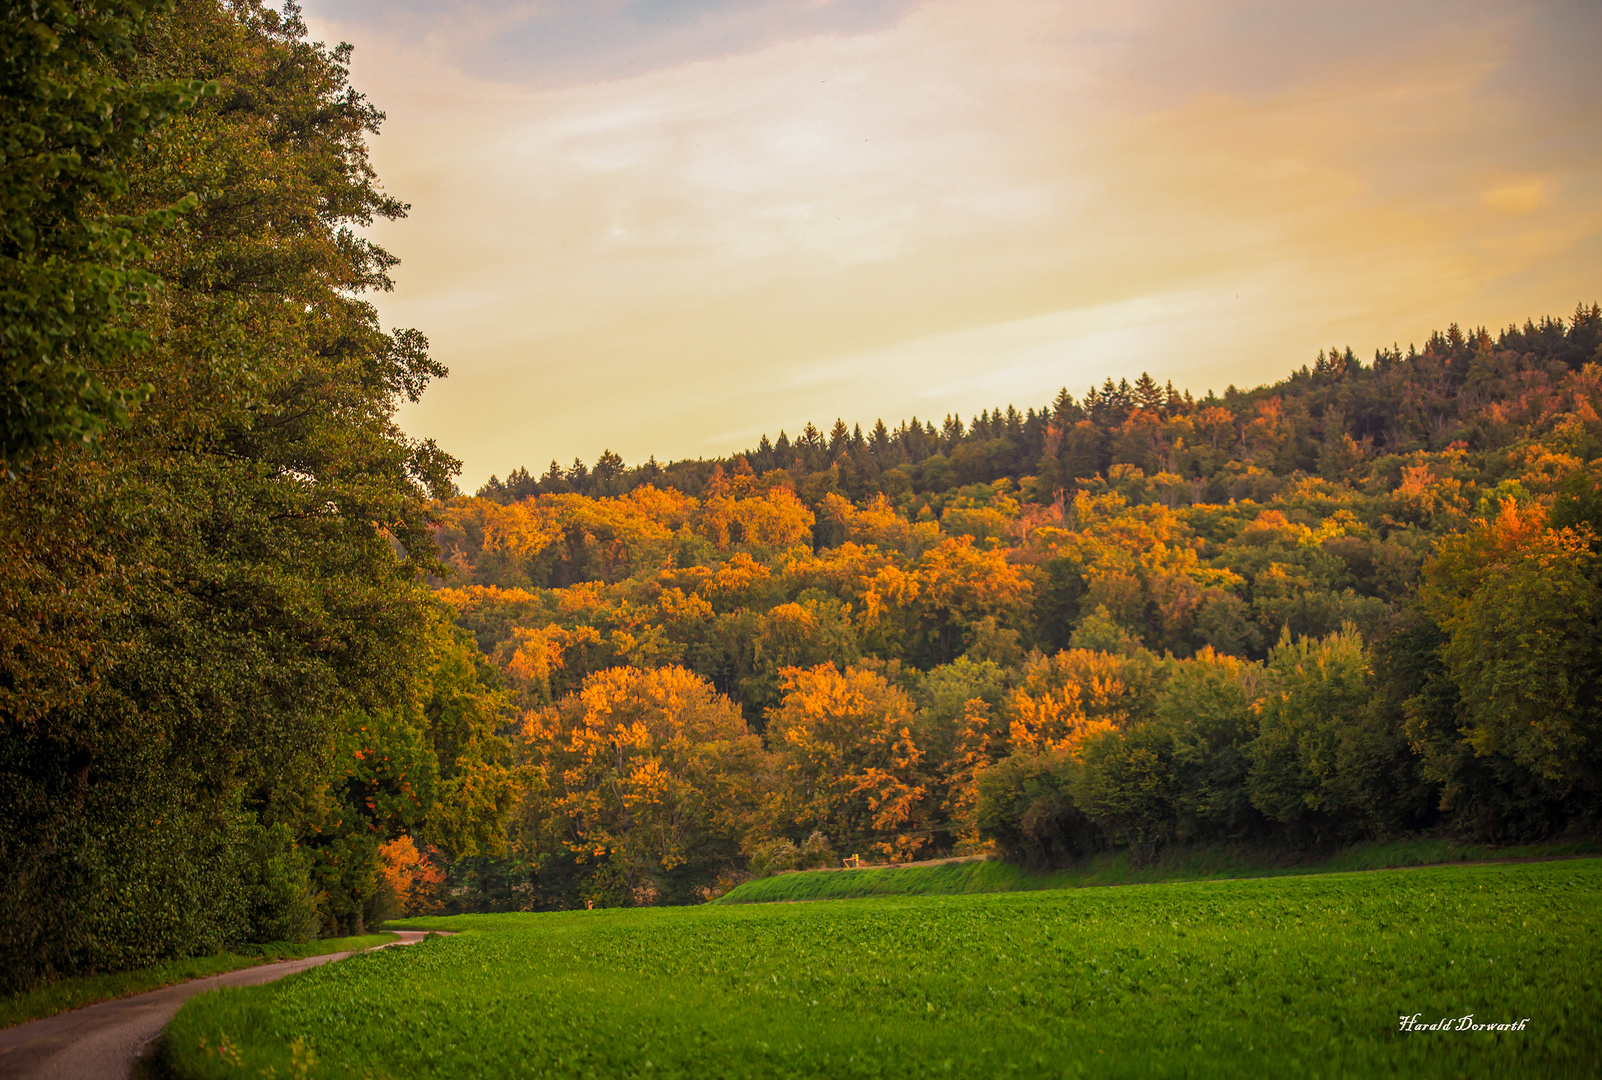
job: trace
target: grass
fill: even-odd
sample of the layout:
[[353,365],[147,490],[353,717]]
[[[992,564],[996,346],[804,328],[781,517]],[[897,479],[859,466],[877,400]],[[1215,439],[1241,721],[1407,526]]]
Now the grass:
[[1090,857],[1069,869],[1036,873],[998,861],[967,861],[928,866],[874,868],[786,873],[746,882],[716,902],[724,904],[780,902],[902,895],[949,895],[1181,881],[1312,874],[1411,867],[1462,862],[1542,858],[1602,854],[1602,843],[1586,842],[1494,848],[1480,845],[1461,845],[1442,840],[1413,840],[1357,845],[1316,860],[1298,856],[1277,857],[1261,850],[1224,846],[1168,849],[1155,861],[1135,867],[1126,851]]
[[[1602,859],[1067,890],[853,900],[829,904],[726,905],[407,920],[408,927],[468,931],[311,970],[271,985],[200,995],[179,1011],[163,1047],[165,1066],[182,1080],[273,1075],[342,1078],[1083,1076],[1164,1077],[1578,1076],[1602,1062]],[[1472,1014],[1478,1022],[1529,1021],[1525,1031],[1399,1031],[1398,1017],[1417,1013],[1425,1021]]]
[[396,939],[397,935],[388,932],[357,937],[318,940],[302,944],[286,942],[247,947],[241,952],[167,961],[161,964],[125,972],[62,979],[23,993],[0,997],[0,1029],[108,1000],[115,999],[195,979],[274,961],[301,958],[333,952],[364,949]]

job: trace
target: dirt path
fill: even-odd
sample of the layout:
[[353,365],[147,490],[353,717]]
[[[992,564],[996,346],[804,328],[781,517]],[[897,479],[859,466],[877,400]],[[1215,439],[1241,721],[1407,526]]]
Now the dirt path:
[[[257,985],[352,955],[342,952],[250,967],[94,1005],[0,1030],[0,1079],[17,1080],[127,1080],[135,1059],[163,1030],[185,1000],[201,992],[224,987]],[[426,935],[421,931],[398,931],[399,940],[390,945],[414,944]]]

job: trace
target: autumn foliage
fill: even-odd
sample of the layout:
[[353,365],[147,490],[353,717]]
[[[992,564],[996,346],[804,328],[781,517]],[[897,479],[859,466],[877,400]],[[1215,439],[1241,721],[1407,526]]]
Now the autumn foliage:
[[[1310,846],[1431,829],[1494,840],[1584,828],[1599,781],[1597,694],[1602,576],[1595,557],[1602,449],[1597,369],[1572,355],[1572,342],[1596,338],[1599,315],[1583,309],[1559,337],[1549,323],[1491,338],[1436,337],[1424,354],[1382,354],[1371,367],[1334,352],[1276,388],[1199,402],[1147,384],[1060,398],[1048,413],[987,412],[972,425],[807,435],[696,474],[687,464],[613,473],[614,496],[580,495],[556,468],[515,496],[504,484],[442,506],[438,543],[457,573],[437,591],[502,672],[525,710],[519,752],[528,772],[512,852],[530,872],[491,906],[559,906],[585,894],[619,902],[672,902],[714,893],[743,874],[854,855],[889,862],[996,848],[1025,862],[1049,863],[1111,846],[1148,854],[1169,843],[1228,841]],[[1001,467],[1040,416],[1047,420],[1033,469]],[[962,472],[984,444],[991,472]],[[1455,379],[1481,387],[1472,402],[1450,391]]]

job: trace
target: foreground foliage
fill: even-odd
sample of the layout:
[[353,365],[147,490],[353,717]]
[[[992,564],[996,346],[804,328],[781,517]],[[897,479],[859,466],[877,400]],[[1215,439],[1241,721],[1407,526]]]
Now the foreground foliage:
[[[0,416],[0,836],[0,991],[262,942],[359,931],[380,897],[380,847],[410,834],[457,854],[498,846],[507,799],[496,731],[506,707],[470,643],[443,620],[420,578],[436,564],[429,532],[430,498],[449,493],[453,459],[396,427],[394,410],[444,373],[415,331],[384,331],[364,293],[388,288],[394,257],[361,237],[360,228],[406,210],[377,184],[365,146],[383,116],[347,83],[349,50],[311,43],[293,5],[281,13],[256,0],[9,4],[0,31],[0,79],[38,69],[38,95],[0,107],[8,160],[0,171],[0,303],[7,311]],[[33,247],[19,239],[22,218],[38,232]],[[34,128],[46,146],[16,141]],[[10,319],[19,303],[34,321]]]
[[[1565,1076],[1597,1061],[1602,1041],[1593,1019],[1602,989],[1597,935],[1602,862],[1587,861],[965,897],[420,920],[412,925],[462,927],[474,933],[347,961],[270,986],[197,997],[174,1019],[164,1053],[180,1078],[253,1076],[270,1067],[285,1076],[297,1061],[322,1077],[677,1076],[984,1076]],[[1399,1032],[1397,1017],[1416,1013],[1500,1022],[1531,1018],[1523,1032]]]

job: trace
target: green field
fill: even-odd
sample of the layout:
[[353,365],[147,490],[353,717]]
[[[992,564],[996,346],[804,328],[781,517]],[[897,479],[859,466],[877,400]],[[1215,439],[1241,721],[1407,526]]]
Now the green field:
[[1136,865],[1126,850],[1093,855],[1066,869],[1036,873],[998,860],[963,860],[934,865],[784,873],[743,883],[717,903],[761,903],[885,896],[946,895],[1182,881],[1314,874],[1424,866],[1453,863],[1555,858],[1602,854],[1602,844],[1590,841],[1499,848],[1437,840],[1408,840],[1354,845],[1328,856],[1311,858],[1288,854],[1280,858],[1260,850],[1227,845],[1167,849],[1159,858]]
[[[268,986],[203,995],[179,1012],[163,1049],[166,1066],[177,1077],[477,1077],[1297,1076],[1591,1076],[1602,1059],[1602,859],[963,896],[851,900],[822,904],[730,905],[411,920],[407,927],[466,929],[463,935],[358,957]],[[1426,1021],[1471,1014],[1481,1023],[1529,1020],[1524,1032],[1398,1031],[1398,1016],[1417,1013]]]
[[391,932],[353,937],[317,940],[305,943],[285,942],[245,947],[242,951],[173,960],[130,971],[62,979],[19,994],[0,997],[0,1028],[80,1008],[97,1002],[119,998],[195,979],[276,961],[302,958],[334,952],[365,949],[397,939]]

